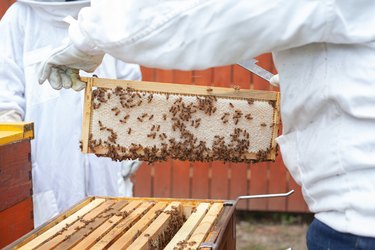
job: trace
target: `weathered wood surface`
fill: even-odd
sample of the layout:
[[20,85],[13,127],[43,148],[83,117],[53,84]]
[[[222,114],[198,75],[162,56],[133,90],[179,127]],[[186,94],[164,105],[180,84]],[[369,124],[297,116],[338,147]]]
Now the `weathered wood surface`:
[[[218,218],[222,218],[222,209],[224,201],[212,200],[160,199],[91,197],[39,228],[31,232],[6,249],[116,249],[137,249],[162,248],[171,249],[184,246],[189,247],[185,244],[191,241],[190,246],[197,248],[213,230],[219,232],[224,229],[214,225]],[[226,214],[229,220],[233,214]]]

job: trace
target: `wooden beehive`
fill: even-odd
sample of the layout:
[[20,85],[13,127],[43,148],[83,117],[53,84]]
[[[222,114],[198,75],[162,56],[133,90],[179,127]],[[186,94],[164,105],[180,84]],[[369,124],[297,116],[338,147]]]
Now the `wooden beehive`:
[[0,123],[0,249],[33,229],[33,207],[32,203],[31,152],[30,141],[34,136],[33,123]]
[[85,95],[84,118],[82,137],[82,151],[86,153],[94,153],[100,156],[107,156],[115,160],[138,159],[149,162],[162,161],[170,158],[179,160],[200,161],[255,162],[275,159],[277,148],[274,140],[278,133],[279,125],[279,93],[269,91],[242,90],[237,88],[224,88],[148,82],[92,78],[83,78],[88,82]]
[[85,200],[71,209],[48,222],[7,247],[7,249],[114,249],[129,249],[133,250],[142,249],[235,249],[235,223],[233,213],[234,209],[233,202],[218,200],[176,200],[168,199],[92,197]]

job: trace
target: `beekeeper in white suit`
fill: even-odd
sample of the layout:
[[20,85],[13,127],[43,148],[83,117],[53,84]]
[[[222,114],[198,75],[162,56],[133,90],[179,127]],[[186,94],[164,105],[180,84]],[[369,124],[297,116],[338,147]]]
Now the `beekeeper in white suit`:
[[302,187],[304,197],[311,211],[315,213],[315,220],[310,227],[307,239],[309,249],[353,249],[357,245],[361,249],[375,249],[375,66],[375,0],[344,1],[330,0],[267,0],[236,1],[230,0],[217,1],[211,0],[151,0],[147,1],[129,0],[114,0],[109,4],[105,1],[95,1],[91,8],[81,10],[77,22],[71,24],[69,30],[70,42],[63,45],[46,58],[40,76],[40,83],[49,78],[53,87],[59,84],[58,79],[80,85],[74,72],[61,70],[62,66],[75,69],[92,70],[99,64],[105,52],[128,62],[172,69],[197,69],[230,64],[249,59],[266,52],[272,52],[280,77],[281,103],[283,134],[278,139],[284,161],[294,178]]
[[[29,121],[34,122],[35,130],[35,139],[31,141],[32,145],[32,171],[34,210],[34,216],[35,226],[39,225],[52,216],[66,209],[90,195],[132,196],[132,184],[129,178],[130,174],[138,168],[138,162],[129,161],[120,163],[114,162],[107,158],[98,158],[93,155],[84,155],[80,152],[79,145],[82,121],[83,92],[78,92],[68,89],[54,90],[48,84],[42,85],[38,84],[37,68],[46,55],[67,36],[69,25],[62,20],[67,16],[76,17],[81,8],[89,5],[91,1],[43,1],[21,0],[11,6],[0,21],[0,121]],[[102,64],[95,72],[98,76],[121,79],[141,79],[140,69],[138,65],[126,64],[111,57],[105,56]]]

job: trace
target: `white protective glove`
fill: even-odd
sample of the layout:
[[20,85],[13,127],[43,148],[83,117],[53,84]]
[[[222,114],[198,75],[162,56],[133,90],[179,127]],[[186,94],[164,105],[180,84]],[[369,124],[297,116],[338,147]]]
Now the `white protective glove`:
[[270,82],[270,84],[276,87],[279,87],[280,83],[279,74],[274,75],[272,78],[271,78],[269,82]]
[[69,42],[62,45],[62,46],[55,49],[52,52],[44,62],[42,62],[39,74],[39,83],[43,84],[47,78],[50,84],[53,88],[58,90],[62,88],[71,88],[77,91],[79,91],[85,88],[85,83],[80,80],[79,74],[79,70],[83,70],[87,72],[93,72],[101,63],[105,53],[102,53],[91,55],[87,54],[78,49],[73,43],[69,41]]

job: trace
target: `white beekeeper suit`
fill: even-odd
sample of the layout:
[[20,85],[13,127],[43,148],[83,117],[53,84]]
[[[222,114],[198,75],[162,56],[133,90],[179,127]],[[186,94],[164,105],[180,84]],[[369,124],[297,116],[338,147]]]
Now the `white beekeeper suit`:
[[[78,22],[71,25],[69,32],[72,43],[63,45],[47,58],[42,69],[40,81],[56,78],[55,74],[60,65],[87,70],[100,61],[100,52],[114,55],[124,61],[158,67],[180,69],[202,69],[207,67],[231,64],[251,58],[265,52],[272,52],[280,76],[281,106],[284,134],[278,138],[284,161],[296,181],[301,184],[303,193],[310,209],[318,219],[338,231],[365,236],[375,237],[375,66],[375,2],[371,0],[343,1],[327,0],[270,0],[232,1],[198,0],[194,1],[170,0],[129,1],[113,0],[110,5],[105,1],[95,1],[91,8],[84,8],[79,15]],[[76,51],[88,56],[78,58]],[[97,62],[87,55],[96,56]]]
[[[81,8],[89,5],[89,1],[61,2],[51,2],[24,0],[17,2],[10,7],[0,22],[0,121],[16,121],[21,119],[34,122],[35,130],[35,139],[31,141],[32,145],[32,167],[34,210],[34,216],[35,226],[39,225],[52,216],[68,208],[83,199],[88,195],[132,196],[132,184],[129,178],[130,174],[138,168],[138,162],[114,162],[107,158],[98,158],[93,155],[84,155],[80,152],[79,145],[82,121],[83,92],[77,92],[70,89],[54,90],[48,84],[42,85],[38,84],[37,68],[40,62],[53,47],[59,45],[67,35],[69,25],[62,20],[68,15],[76,16]],[[101,77],[123,79],[141,79],[140,69],[138,65],[126,64],[107,55],[102,64],[95,73]]]

